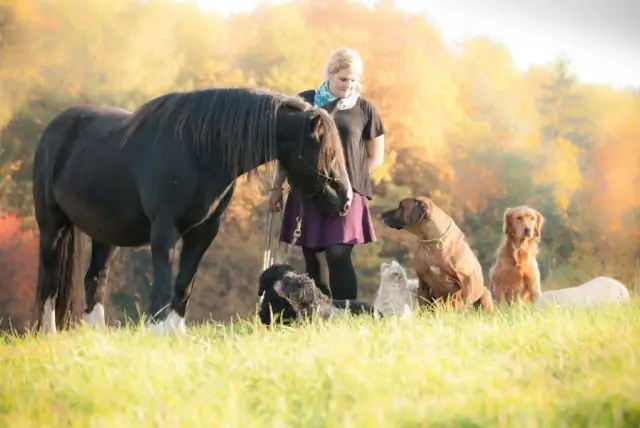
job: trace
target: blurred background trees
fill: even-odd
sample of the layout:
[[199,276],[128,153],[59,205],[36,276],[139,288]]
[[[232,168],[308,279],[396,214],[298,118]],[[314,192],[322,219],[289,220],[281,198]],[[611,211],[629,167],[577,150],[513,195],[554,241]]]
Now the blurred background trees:
[[[195,3],[166,0],[94,0],[88,1],[0,0],[0,315],[2,326],[21,325],[30,317],[37,270],[37,235],[31,195],[32,151],[45,124],[62,109],[80,102],[116,105],[130,109],[164,92],[222,86],[260,86],[292,93],[318,86],[329,51],[342,44],[359,49],[365,62],[365,94],[379,108],[388,131],[385,164],[375,172],[376,194],[372,208],[375,216],[408,194],[429,195],[463,227],[486,272],[492,264],[500,238],[504,208],[525,203],[539,209],[547,219],[540,258],[545,289],[574,285],[598,274],[610,275],[633,287],[640,287],[640,122],[640,96],[638,91],[583,84],[570,73],[567,57],[522,73],[514,65],[508,49],[484,37],[469,39],[455,52],[445,45],[437,29],[422,17],[394,9],[388,1],[372,8],[346,0],[301,1],[259,6],[253,12],[225,17],[201,12]],[[260,186],[241,181],[218,236],[202,263],[188,316],[190,320],[227,320],[250,315],[255,307],[266,211],[266,194]],[[111,321],[137,317],[137,307],[145,308],[150,285],[150,257],[147,249],[121,249],[110,271],[108,313]],[[358,247],[355,256],[364,299],[370,299],[378,284],[379,263],[392,257],[408,265],[415,243],[409,236],[385,228],[375,219],[380,243]],[[302,267],[300,253],[294,251],[294,263]]]

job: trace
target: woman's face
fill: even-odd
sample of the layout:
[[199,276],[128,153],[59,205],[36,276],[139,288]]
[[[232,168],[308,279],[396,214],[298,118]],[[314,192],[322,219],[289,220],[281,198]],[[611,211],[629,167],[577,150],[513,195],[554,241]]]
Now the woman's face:
[[337,97],[345,97],[351,94],[356,88],[360,78],[359,74],[351,71],[350,69],[344,69],[329,76],[329,89],[332,94]]

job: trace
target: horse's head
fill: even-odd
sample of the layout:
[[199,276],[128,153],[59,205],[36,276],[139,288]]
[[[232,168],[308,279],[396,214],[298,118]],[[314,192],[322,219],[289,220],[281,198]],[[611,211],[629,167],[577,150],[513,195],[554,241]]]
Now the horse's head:
[[353,192],[347,172],[345,156],[339,133],[330,111],[335,107],[333,103],[321,109],[315,108],[303,111],[286,108],[281,109],[278,120],[277,131],[278,151],[277,156],[279,161],[287,173],[287,177],[290,184],[300,189],[317,202],[320,210],[329,215],[345,215],[352,200]]

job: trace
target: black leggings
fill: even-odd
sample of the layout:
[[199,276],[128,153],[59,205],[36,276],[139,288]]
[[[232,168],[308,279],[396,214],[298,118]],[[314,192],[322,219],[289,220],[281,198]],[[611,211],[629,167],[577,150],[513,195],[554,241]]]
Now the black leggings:
[[[309,248],[303,247],[302,250],[305,260],[307,274],[314,280],[319,288],[326,294],[337,300],[357,299],[358,290],[356,273],[352,263],[351,256],[354,244],[338,244],[325,248]],[[320,277],[320,265],[315,253],[325,251],[329,273],[330,291],[327,284],[323,284]]]

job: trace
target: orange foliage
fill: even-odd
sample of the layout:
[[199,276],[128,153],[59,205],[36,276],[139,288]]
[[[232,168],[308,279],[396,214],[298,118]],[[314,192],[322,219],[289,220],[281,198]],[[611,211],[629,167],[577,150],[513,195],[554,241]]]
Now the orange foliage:
[[11,318],[11,324],[15,325],[24,322],[29,315],[34,297],[38,268],[38,238],[33,232],[22,232],[21,227],[21,220],[13,214],[2,213],[0,219],[0,323],[5,324]]
[[[631,210],[640,208],[640,201],[637,196],[636,188],[640,174],[640,156],[632,146],[630,141],[616,141],[597,151],[596,161],[602,175],[600,178],[601,182],[600,191],[596,196],[599,207],[606,207],[610,223],[608,227],[613,231],[629,230],[622,219]],[[634,145],[639,142],[635,141]]]
[[598,185],[594,194],[594,205],[607,212],[603,217],[608,219],[610,223],[603,225],[613,232],[623,232],[627,233],[632,230],[640,231],[640,225],[628,214],[636,212],[640,209],[640,198],[636,190],[640,177],[640,153],[637,149],[640,142],[640,131],[637,126],[640,116],[640,109],[632,95],[623,93],[604,99],[603,108],[607,110],[601,113],[598,124],[601,135],[601,143],[594,152],[593,158]]

